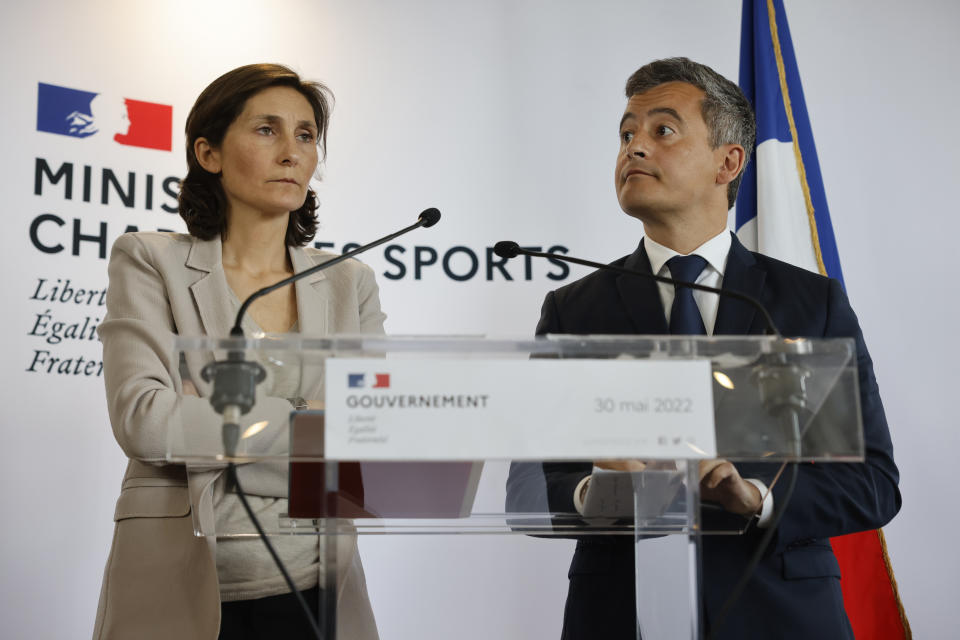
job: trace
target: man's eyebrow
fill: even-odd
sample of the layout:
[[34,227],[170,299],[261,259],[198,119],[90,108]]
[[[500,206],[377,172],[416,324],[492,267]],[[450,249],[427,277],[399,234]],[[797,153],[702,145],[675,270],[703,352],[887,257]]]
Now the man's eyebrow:
[[666,114],[672,117],[678,121],[678,122],[683,123],[683,119],[675,109],[668,107],[657,107],[650,109],[647,113],[648,116],[660,113]]
[[[654,107],[646,112],[647,117],[657,114],[666,114],[672,117],[682,124],[684,120],[675,109],[668,107]],[[623,116],[620,122],[620,128],[622,128],[625,122],[629,119],[636,119],[636,115],[631,112],[626,112]]]

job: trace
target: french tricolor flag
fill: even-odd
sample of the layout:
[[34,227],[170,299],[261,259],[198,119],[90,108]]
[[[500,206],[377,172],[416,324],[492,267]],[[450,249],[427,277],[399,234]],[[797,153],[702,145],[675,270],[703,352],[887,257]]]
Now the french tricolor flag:
[[839,258],[811,128],[782,0],[743,0],[740,71],[740,86],[754,107],[757,123],[757,142],[754,160],[746,168],[736,204],[736,227],[738,237],[749,249],[843,281]]
[[[796,59],[782,0],[743,0],[740,71],[740,85],[755,110],[758,130],[755,160],[746,168],[736,203],[736,227],[738,237],[748,248],[821,274],[843,281],[839,258]],[[875,530],[833,538],[831,542],[841,568],[844,604],[856,638],[879,640],[902,640],[910,637],[910,628],[897,591],[882,531]]]

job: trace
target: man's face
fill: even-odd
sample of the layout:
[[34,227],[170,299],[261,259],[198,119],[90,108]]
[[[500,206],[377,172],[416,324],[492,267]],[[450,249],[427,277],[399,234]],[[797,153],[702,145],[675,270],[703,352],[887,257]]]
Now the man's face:
[[672,220],[692,220],[719,210],[726,211],[726,184],[718,184],[718,174],[724,163],[725,150],[723,146],[715,150],[710,145],[707,127],[700,109],[705,93],[693,85],[681,82],[670,82],[629,98],[620,128],[620,147],[616,165],[615,184],[619,202],[624,212],[645,222],[662,224]]

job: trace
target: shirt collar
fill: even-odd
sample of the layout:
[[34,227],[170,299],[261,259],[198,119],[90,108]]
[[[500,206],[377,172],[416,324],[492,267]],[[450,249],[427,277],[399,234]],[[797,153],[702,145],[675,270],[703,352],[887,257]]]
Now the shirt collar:
[[[722,276],[724,272],[731,245],[731,236],[729,230],[724,230],[689,253],[703,257],[712,268]],[[643,241],[653,274],[659,274],[669,259],[678,255],[684,255],[654,241],[646,236]]]

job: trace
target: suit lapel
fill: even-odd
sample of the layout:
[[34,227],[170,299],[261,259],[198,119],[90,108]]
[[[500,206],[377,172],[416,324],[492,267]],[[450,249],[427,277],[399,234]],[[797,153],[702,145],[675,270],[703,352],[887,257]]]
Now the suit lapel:
[[[327,336],[329,323],[328,318],[330,299],[330,283],[324,271],[320,271],[295,282],[297,302],[299,331],[302,336]],[[313,400],[321,399],[323,395],[324,367],[314,358],[301,359],[301,381],[300,392],[302,397]],[[290,247],[289,252],[294,272],[299,273],[315,266],[316,262],[301,247]],[[321,262],[332,258],[323,257]]]
[[[766,273],[758,264],[752,254],[740,243],[735,234],[732,234],[732,241],[723,278],[722,289],[739,292],[760,299],[763,289]],[[719,302],[714,335],[729,335],[758,334],[763,332],[764,324],[762,316],[758,317],[755,307],[744,302],[727,297],[721,297]]]
[[189,287],[206,335],[212,338],[227,338],[232,327],[234,319],[229,302],[233,294],[227,283],[222,264],[221,240],[216,238],[207,242],[195,238],[186,262],[186,267],[200,272],[200,277]]
[[[633,325],[636,333],[652,335],[664,335],[669,333],[665,314],[656,281],[638,276],[620,274],[616,282],[621,301]],[[650,263],[642,239],[637,250],[626,259],[623,267],[650,274],[651,270]]]
[[[328,334],[329,282],[324,271],[320,271],[295,282],[297,302],[299,332],[304,335],[315,336],[322,336]],[[300,247],[289,247],[289,253],[294,273],[299,273],[315,266],[316,262]]]
[[[189,287],[203,330],[203,335],[212,339],[228,338],[234,319],[229,301],[232,294],[226,281],[222,266],[221,243],[219,238],[207,241],[194,238],[185,263],[187,269],[192,270],[196,279]],[[200,370],[206,363],[226,357],[226,351],[188,352],[186,358],[193,382],[205,397],[210,393],[210,385],[201,379]]]
[[[190,287],[206,335],[214,338],[227,337],[236,318],[229,301],[234,295],[227,283],[223,269],[221,243],[219,239],[207,241],[195,240],[187,258],[186,266],[202,273]],[[298,321],[301,333],[313,335],[326,335],[328,325],[327,312],[328,298],[325,274],[321,271],[296,282]],[[289,251],[294,272],[300,272],[315,266],[314,261],[300,248],[291,247]]]

